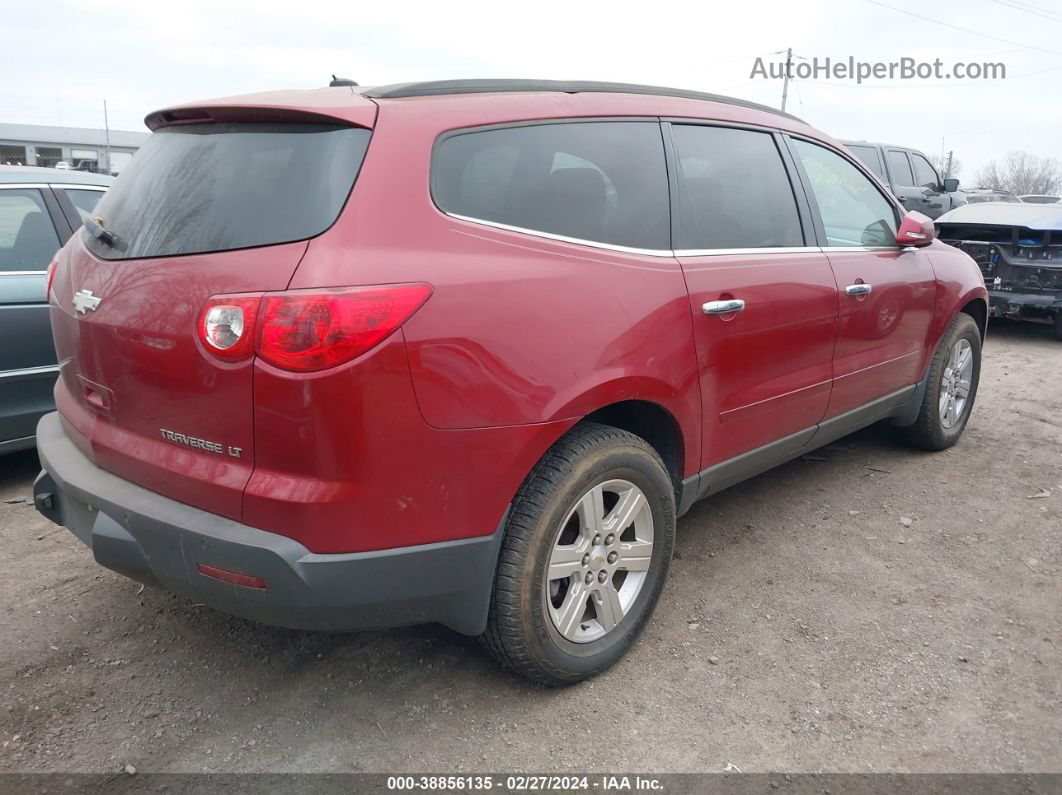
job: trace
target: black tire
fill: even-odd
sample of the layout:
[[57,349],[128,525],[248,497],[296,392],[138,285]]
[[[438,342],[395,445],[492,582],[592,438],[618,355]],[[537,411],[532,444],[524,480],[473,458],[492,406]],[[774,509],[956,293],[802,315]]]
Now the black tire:
[[[975,402],[981,366],[981,336],[977,324],[970,315],[960,313],[954,318],[936,350],[928,373],[928,382],[917,419],[913,425],[902,430],[907,441],[914,446],[931,451],[940,451],[953,445],[960,437],[967,423]],[[951,351],[961,340],[966,340],[972,348],[973,364],[969,393],[961,414],[950,427],[945,427],[940,415],[939,404],[944,376]]]
[[[673,483],[659,455],[646,441],[626,431],[593,423],[582,423],[563,436],[537,464],[516,495],[506,524],[489,612],[487,629],[479,640],[507,668],[535,682],[550,686],[562,686],[579,682],[600,673],[621,658],[635,642],[649,620],[660,595],[671,560],[675,529],[675,495]],[[546,569],[563,523],[579,499],[594,487],[613,479],[622,479],[637,486],[647,498],[653,521],[653,545],[649,566],[640,590],[618,624],[599,639],[577,643],[560,634],[547,606]]]
[[1054,325],[1055,335],[1057,340],[1062,341],[1062,311],[1058,311],[1055,315],[1054,320]]

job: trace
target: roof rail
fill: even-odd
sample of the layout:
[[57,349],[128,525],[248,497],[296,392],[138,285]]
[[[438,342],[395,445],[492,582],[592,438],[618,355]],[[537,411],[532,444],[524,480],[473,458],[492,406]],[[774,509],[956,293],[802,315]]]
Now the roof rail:
[[729,104],[766,112],[802,122],[798,117],[768,106],[736,98],[696,91],[644,85],[596,81],[569,81],[518,79],[461,79],[434,81],[399,83],[369,88],[362,92],[363,96],[373,99],[385,99],[479,93],[527,92],[594,93],[623,93],[675,97]]

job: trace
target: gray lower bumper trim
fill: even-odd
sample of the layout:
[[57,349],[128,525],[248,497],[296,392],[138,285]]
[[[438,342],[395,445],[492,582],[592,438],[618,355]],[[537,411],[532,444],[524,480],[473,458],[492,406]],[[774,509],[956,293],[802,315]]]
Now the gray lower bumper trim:
[[[471,636],[484,630],[504,520],[491,536],[371,552],[342,554],[314,554],[291,538],[256,529],[169,499],[124,480],[95,466],[67,437],[56,413],[44,416],[37,428],[38,449],[43,468],[33,488],[38,511],[69,529],[92,550],[98,563],[133,579],[183,594],[217,609],[270,624],[303,629],[350,630],[438,622]],[[201,575],[198,563],[265,579],[265,590],[236,586]]]

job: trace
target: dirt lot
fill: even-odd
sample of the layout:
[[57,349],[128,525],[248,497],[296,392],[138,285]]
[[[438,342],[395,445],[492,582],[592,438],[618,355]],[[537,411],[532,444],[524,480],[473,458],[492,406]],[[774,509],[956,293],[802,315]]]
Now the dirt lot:
[[595,681],[557,692],[539,689],[502,673],[471,640],[436,627],[347,635],[301,633],[256,625],[132,583],[96,566],[86,549],[19,499],[29,495],[37,464],[32,453],[0,458],[0,771],[116,771],[129,762],[142,771],[693,771],[721,771],[729,764],[748,771],[1062,771],[1062,345],[1043,327],[995,324],[987,346],[978,405],[961,445],[943,454],[915,454],[896,443],[886,428],[869,429],[700,504],[682,520],[670,582],[650,628],[628,658]]

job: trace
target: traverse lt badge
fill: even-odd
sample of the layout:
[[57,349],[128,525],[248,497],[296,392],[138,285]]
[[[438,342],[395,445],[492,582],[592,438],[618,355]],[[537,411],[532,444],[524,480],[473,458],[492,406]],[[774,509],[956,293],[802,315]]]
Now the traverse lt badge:
[[96,297],[91,290],[79,290],[74,296],[73,303],[76,310],[79,314],[84,314],[90,311],[95,311],[102,301],[102,297]]

